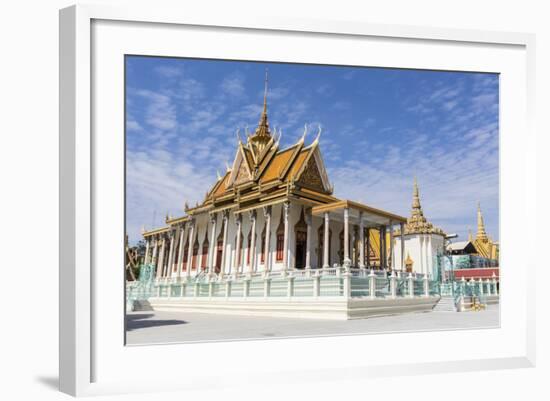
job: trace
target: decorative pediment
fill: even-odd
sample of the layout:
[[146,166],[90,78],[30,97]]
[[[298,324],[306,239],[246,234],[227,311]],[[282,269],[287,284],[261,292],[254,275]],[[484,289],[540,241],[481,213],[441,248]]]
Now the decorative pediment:
[[238,185],[251,180],[253,178],[252,177],[246,165],[246,163],[242,162],[241,162],[238,170],[237,171],[234,183],[234,185]]
[[247,181],[251,181],[253,177],[247,162],[244,148],[241,142],[239,145],[234,161],[233,166],[231,170],[231,174],[228,180],[227,187],[238,185]]
[[301,186],[321,192],[328,193],[332,193],[332,189],[328,181],[328,176],[318,148],[315,143],[313,148],[309,156],[301,170],[298,174],[296,181],[297,185]]

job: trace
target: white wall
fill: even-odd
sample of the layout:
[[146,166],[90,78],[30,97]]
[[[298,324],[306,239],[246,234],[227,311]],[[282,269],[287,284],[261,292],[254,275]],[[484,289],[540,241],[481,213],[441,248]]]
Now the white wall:
[[[405,236],[405,248],[404,257],[407,258],[407,254],[409,254],[414,263],[413,264],[413,271],[418,273],[435,275],[436,259],[437,253],[442,250],[444,242],[444,238],[442,235],[432,234],[410,234]],[[394,249],[395,261],[394,266],[397,268],[401,268],[401,237],[395,237],[395,244]]]

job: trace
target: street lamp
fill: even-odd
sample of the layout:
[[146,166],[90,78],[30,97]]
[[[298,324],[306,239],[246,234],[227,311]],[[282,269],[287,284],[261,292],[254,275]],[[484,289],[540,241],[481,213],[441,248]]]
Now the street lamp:
[[[448,247],[451,243],[451,239],[454,239],[458,237],[458,234],[454,233],[453,234],[449,234],[445,235],[444,242],[444,255],[446,255],[448,251]],[[451,294],[454,300],[454,270],[453,263],[452,254],[449,255],[451,270],[450,274],[451,288]]]

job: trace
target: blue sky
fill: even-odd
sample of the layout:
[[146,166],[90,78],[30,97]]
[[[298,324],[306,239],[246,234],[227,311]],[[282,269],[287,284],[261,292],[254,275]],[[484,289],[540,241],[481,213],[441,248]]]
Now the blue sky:
[[498,127],[498,75],[492,74],[290,64],[263,63],[129,56],[126,60],[127,228],[131,243],[139,240],[142,225],[148,229],[163,225],[166,214],[182,215],[184,202],[194,203],[203,199],[206,192],[216,180],[217,172],[223,173],[233,160],[237,143],[236,130],[240,129],[243,138],[246,125],[252,132],[258,122],[262,105],[265,71],[269,71],[268,112],[271,127],[282,130],[282,148],[295,143],[303,133],[305,123],[309,126],[308,143],[314,139],[318,125],[322,126],[320,147],[336,196],[361,202],[406,216],[410,214],[413,177],[417,175],[424,214],[429,220],[449,233],[458,233],[465,241],[469,227],[475,234],[477,201],[481,202],[488,234],[498,241],[498,190],[499,186]]

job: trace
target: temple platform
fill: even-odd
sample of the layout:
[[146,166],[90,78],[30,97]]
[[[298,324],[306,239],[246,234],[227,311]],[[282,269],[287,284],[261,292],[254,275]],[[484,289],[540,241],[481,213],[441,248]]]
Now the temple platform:
[[162,311],[193,312],[236,315],[296,318],[348,320],[415,312],[424,312],[431,311],[439,299],[439,296],[431,296],[425,297],[421,296],[410,298],[403,297],[394,299],[384,298],[371,299],[363,298],[325,297],[316,299],[309,297],[287,299],[265,298],[260,299],[254,298],[241,299],[227,298],[162,298],[154,297],[149,299],[149,303],[154,311]]

